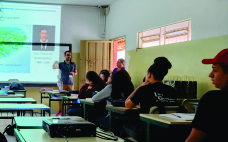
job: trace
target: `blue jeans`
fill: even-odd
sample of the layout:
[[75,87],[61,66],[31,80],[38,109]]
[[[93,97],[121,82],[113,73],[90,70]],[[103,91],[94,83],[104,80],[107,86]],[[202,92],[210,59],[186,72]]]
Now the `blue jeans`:
[[[67,112],[69,116],[82,116],[82,111],[79,103],[78,105],[74,106],[76,105],[73,105],[68,108],[68,112]],[[71,102],[74,103],[78,103],[75,101]]]

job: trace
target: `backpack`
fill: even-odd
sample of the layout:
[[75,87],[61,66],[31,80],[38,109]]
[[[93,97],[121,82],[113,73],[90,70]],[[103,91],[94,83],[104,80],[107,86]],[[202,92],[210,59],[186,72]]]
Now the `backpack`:
[[23,85],[17,82],[13,82],[8,86],[10,86],[10,90],[25,90],[23,86],[21,86]]
[[14,129],[16,128],[16,124],[11,125],[9,124],[4,130],[3,134],[6,132],[8,135],[13,136],[14,136]]
[[5,136],[5,135],[0,132],[0,142],[8,142]]

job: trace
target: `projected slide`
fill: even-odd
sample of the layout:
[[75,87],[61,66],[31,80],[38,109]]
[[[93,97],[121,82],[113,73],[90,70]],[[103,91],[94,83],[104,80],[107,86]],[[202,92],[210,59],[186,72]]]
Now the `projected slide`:
[[[30,73],[30,49],[25,47],[24,48],[23,42],[27,42],[28,37],[32,36],[31,35],[31,26],[27,25],[17,25],[17,27],[6,27],[0,26],[0,66],[1,68],[0,73]],[[2,42],[22,42],[22,44],[6,44]],[[20,56],[23,55],[26,54],[26,56]]]
[[[55,61],[59,61],[60,55],[60,46],[47,46],[48,43],[60,43],[60,33],[61,11],[61,6],[44,5],[34,4],[26,4],[14,3],[0,2],[1,7],[0,24],[0,82],[5,82],[11,79],[18,79],[22,82],[35,83],[55,83],[57,80],[58,70],[53,70],[52,65]],[[26,44],[27,43],[40,43],[40,45],[36,45]],[[14,42],[20,42],[20,44],[14,44]]]

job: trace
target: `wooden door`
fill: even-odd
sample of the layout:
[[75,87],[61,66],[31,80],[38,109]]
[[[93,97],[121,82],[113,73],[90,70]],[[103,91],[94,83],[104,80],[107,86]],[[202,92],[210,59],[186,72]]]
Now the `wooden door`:
[[85,82],[86,72],[90,71],[94,71],[98,74],[99,74],[101,70],[106,69],[110,71],[113,69],[114,59],[114,54],[113,41],[88,41],[84,40],[80,42],[80,60],[79,79],[79,89]]

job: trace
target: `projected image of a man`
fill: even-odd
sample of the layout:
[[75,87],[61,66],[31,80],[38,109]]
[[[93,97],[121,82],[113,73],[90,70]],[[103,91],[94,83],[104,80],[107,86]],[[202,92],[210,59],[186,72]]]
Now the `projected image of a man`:
[[40,42],[43,43],[47,43],[48,41],[48,31],[46,30],[41,30],[40,35],[40,39],[41,37]]
[[56,42],[55,41],[55,26],[41,25],[33,25],[33,43],[37,43],[33,45],[32,50],[35,51],[54,51],[55,49],[53,45],[50,45]]

